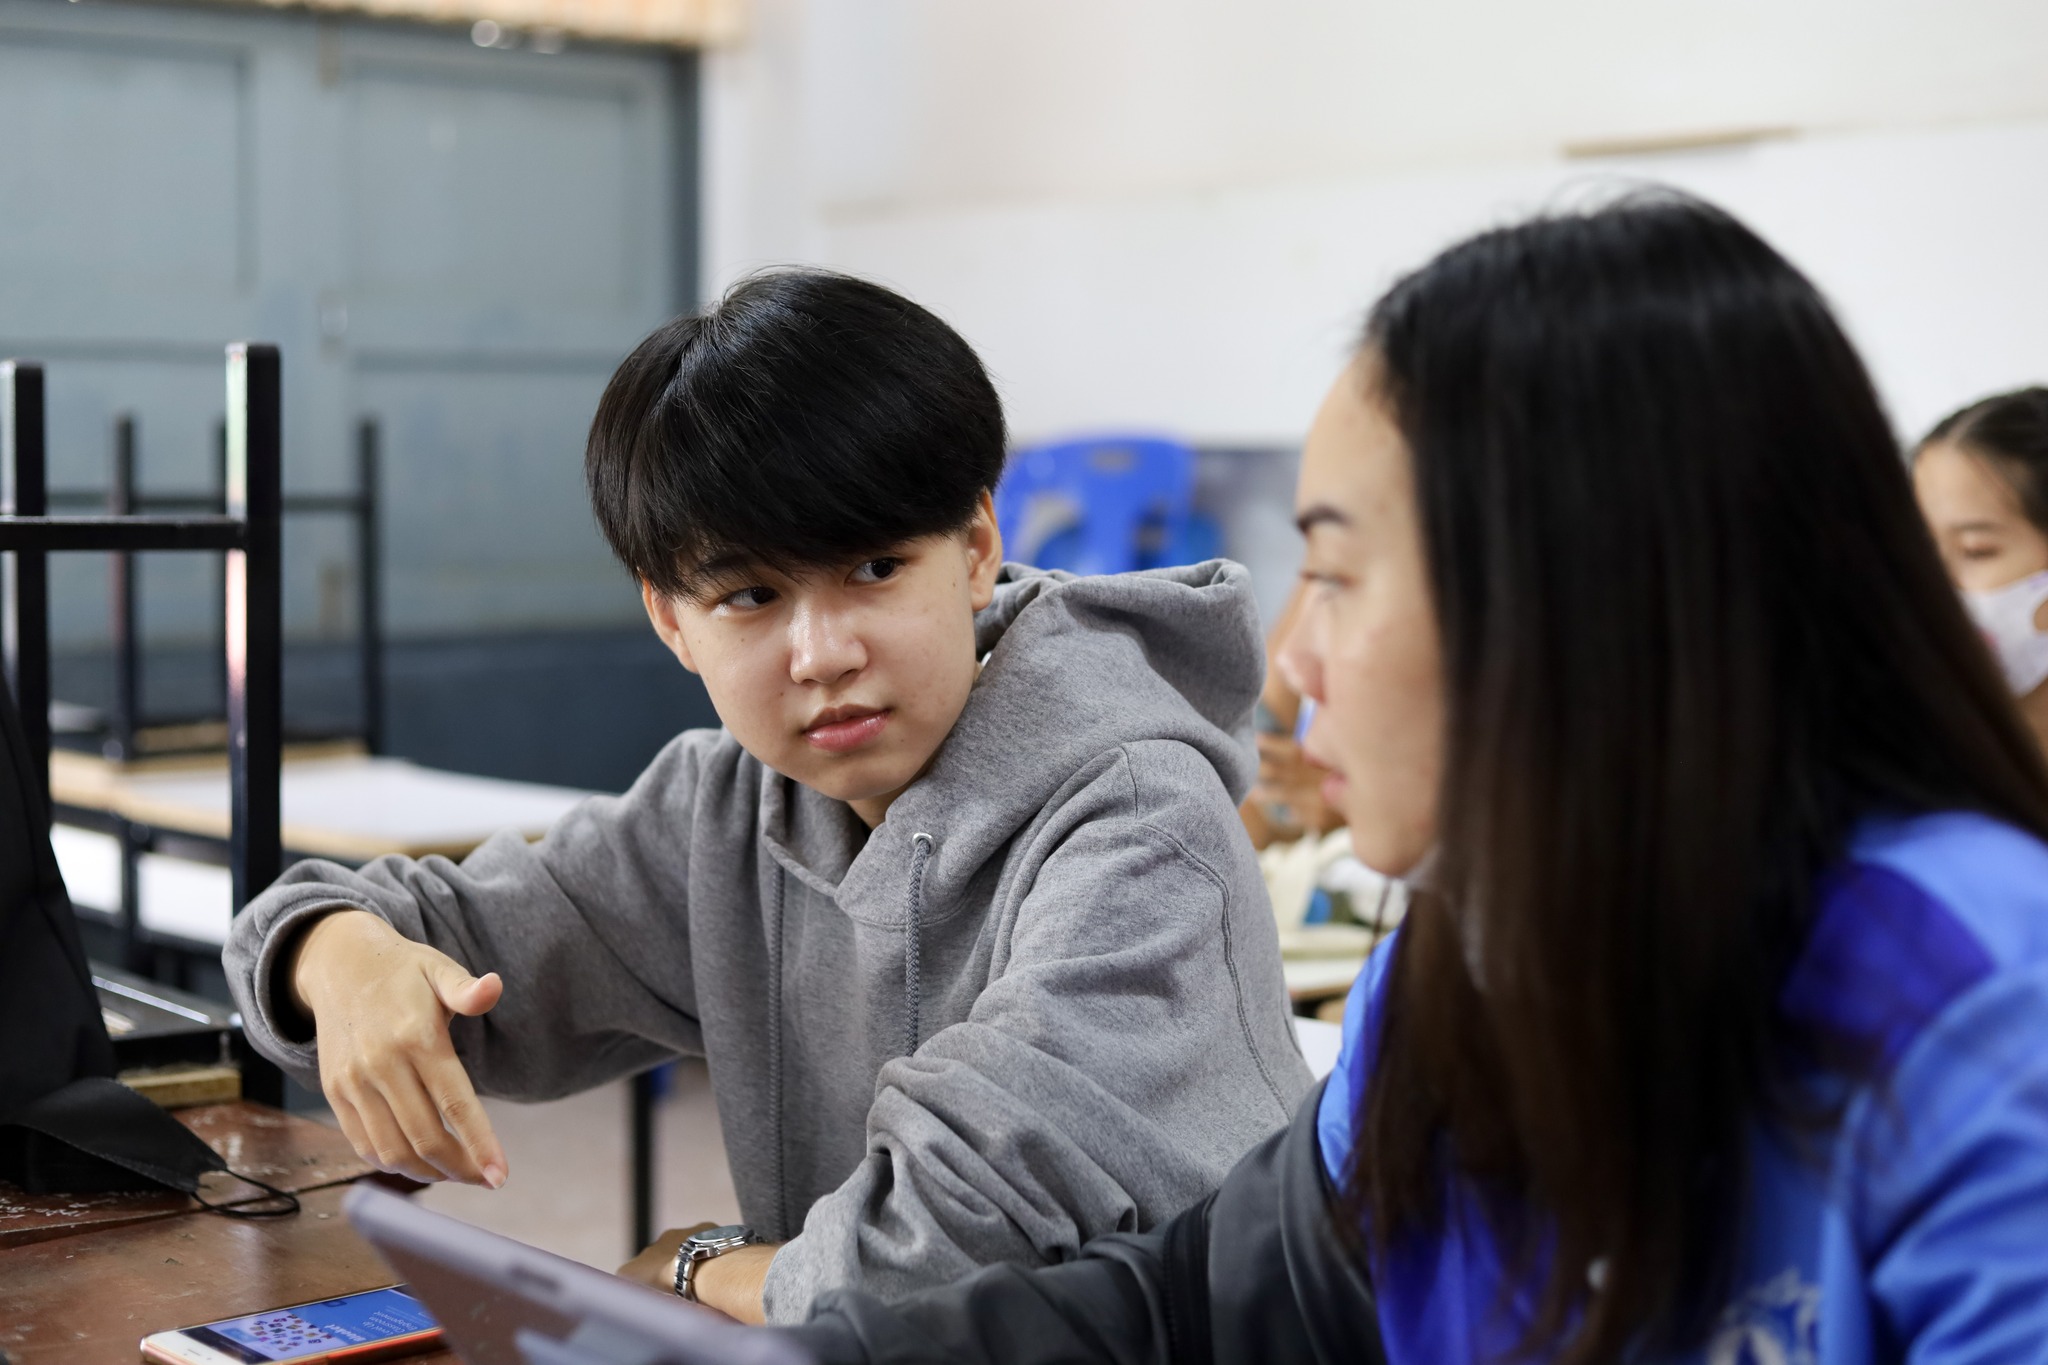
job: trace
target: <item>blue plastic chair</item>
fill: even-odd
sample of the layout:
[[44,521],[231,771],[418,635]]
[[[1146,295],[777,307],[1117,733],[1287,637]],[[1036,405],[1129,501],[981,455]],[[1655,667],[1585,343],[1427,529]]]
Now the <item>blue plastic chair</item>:
[[1213,526],[1194,512],[1195,453],[1182,442],[1160,437],[1107,435],[1063,441],[1019,450],[1012,455],[995,499],[1007,559],[1077,574],[1107,574],[1213,558],[1219,538]]

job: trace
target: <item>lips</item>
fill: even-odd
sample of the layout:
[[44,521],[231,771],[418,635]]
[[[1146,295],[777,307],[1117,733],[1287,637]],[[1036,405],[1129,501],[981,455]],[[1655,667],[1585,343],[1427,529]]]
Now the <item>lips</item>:
[[1324,770],[1325,774],[1320,783],[1320,791],[1324,801],[1333,806],[1339,806],[1347,786],[1345,775],[1335,764],[1315,751],[1305,741],[1302,746],[1302,755],[1309,764]]
[[832,708],[820,713],[803,732],[806,741],[814,747],[828,753],[847,753],[858,749],[873,741],[886,727],[893,713],[888,710],[869,707],[846,706]]
[[1341,770],[1336,763],[1317,750],[1319,749],[1305,739],[1300,744],[1301,755],[1305,761],[1314,766],[1325,770],[1332,775],[1341,776]]

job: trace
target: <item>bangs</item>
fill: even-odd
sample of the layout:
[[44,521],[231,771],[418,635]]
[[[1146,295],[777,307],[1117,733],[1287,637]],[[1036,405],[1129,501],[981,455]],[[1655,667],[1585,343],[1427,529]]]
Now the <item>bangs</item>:
[[586,464],[599,523],[622,561],[639,578],[670,595],[694,596],[750,565],[793,575],[856,561],[909,541],[960,530],[1001,476],[1005,439],[999,401],[973,350],[935,316],[878,286],[837,276],[806,273],[765,277],[745,284],[709,315],[680,320],[647,339],[613,378],[594,424]]

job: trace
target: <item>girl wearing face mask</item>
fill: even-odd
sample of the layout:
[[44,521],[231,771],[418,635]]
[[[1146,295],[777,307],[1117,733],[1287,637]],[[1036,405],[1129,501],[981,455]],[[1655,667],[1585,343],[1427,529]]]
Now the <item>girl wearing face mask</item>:
[[1000,1269],[898,1302],[828,1294],[802,1333],[825,1361],[1631,1362],[1965,1365],[2048,1360],[2048,771],[1941,566],[1867,372],[1816,289],[1763,241],[1715,208],[1662,195],[1490,232],[1450,249],[1383,297],[1307,438],[1297,498],[1309,595],[1279,660],[1317,712],[1304,740],[1366,863],[1411,880],[1411,910],[1354,989],[1339,1066],[1286,1130],[1240,1162],[1219,1192],[1155,1232],[1098,1238],[1069,1263],[1034,1272]]
[[1950,575],[1999,662],[2010,687],[2044,751],[2048,751],[2048,387],[2036,386],[1983,399],[1947,417],[1930,432],[1915,453],[1913,475],[1916,492]]

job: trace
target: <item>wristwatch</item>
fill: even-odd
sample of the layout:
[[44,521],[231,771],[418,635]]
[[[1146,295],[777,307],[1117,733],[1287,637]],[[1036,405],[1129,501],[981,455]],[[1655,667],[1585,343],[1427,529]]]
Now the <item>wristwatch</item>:
[[678,1296],[689,1302],[698,1302],[694,1284],[695,1268],[703,1262],[762,1240],[747,1225],[726,1225],[695,1233],[683,1241],[673,1263],[673,1289]]

